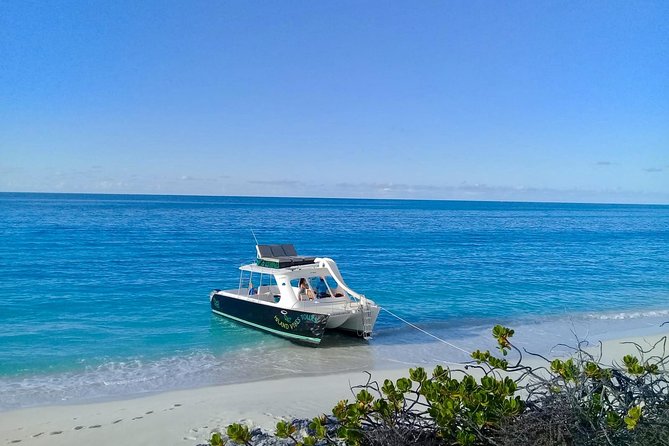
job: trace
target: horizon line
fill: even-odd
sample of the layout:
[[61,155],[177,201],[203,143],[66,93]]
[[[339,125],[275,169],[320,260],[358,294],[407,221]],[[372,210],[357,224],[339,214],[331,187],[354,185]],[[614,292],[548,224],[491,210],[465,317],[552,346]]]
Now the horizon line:
[[65,192],[41,191],[37,192],[33,191],[0,191],[0,194],[51,195],[78,195],[101,196],[136,196],[159,197],[190,197],[213,198],[267,198],[290,199],[307,199],[322,200],[326,199],[337,200],[362,200],[385,201],[408,201],[423,202],[427,201],[448,202],[481,203],[498,203],[521,204],[533,203],[534,204],[567,204],[626,206],[669,206],[669,203],[638,203],[616,202],[560,201],[533,201],[511,200],[460,199],[432,198],[408,198],[404,197],[392,198],[366,197],[328,197],[306,196],[282,196],[260,195],[216,195],[177,193],[166,194],[146,193],[121,193],[99,192]]

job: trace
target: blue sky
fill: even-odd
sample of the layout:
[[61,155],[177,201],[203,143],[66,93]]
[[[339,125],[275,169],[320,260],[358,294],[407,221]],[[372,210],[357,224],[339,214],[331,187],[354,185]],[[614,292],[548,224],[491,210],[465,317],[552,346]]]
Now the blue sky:
[[0,191],[16,191],[462,199],[487,200],[669,203],[669,1],[388,2],[376,1],[99,1],[79,2],[0,2]]

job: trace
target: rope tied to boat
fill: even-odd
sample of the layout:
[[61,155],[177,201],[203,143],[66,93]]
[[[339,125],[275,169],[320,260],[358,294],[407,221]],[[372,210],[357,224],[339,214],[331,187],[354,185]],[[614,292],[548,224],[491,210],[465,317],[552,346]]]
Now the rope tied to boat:
[[469,352],[427,331],[417,326],[397,315],[392,312],[384,307],[380,308],[385,311],[394,317],[410,326],[439,341],[460,351],[471,357],[471,352]]

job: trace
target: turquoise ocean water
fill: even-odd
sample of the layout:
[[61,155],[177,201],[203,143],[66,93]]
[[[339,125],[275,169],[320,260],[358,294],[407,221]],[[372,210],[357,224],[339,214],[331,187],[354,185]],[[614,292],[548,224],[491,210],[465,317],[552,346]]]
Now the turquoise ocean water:
[[319,348],[303,347],[211,315],[207,293],[212,289],[237,286],[239,265],[254,260],[253,229],[262,243],[293,242],[301,254],[334,257],[349,285],[396,314],[467,350],[486,346],[488,329],[498,321],[515,326],[520,343],[539,350],[572,338],[572,331],[583,337],[647,333],[669,319],[669,206],[224,197],[28,194],[2,193],[0,197],[0,410],[36,405],[134,396],[157,391],[286,376],[464,360],[466,355],[421,333],[382,311],[372,340],[367,343],[342,336],[329,336]]

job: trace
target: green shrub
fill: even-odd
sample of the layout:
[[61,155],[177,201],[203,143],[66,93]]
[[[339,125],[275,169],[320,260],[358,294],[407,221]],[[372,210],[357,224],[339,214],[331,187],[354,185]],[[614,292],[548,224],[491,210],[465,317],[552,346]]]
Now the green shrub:
[[243,444],[250,445],[251,440],[252,436],[248,427],[237,423],[233,423],[227,427],[226,433],[231,440],[239,444]]
[[[669,377],[666,370],[667,357],[665,353],[650,355],[659,344],[646,351],[636,344],[638,355],[625,355],[620,366],[607,366],[601,363],[601,355],[596,357],[584,350],[580,342],[571,358],[550,361],[538,355],[529,353],[546,361],[546,367],[531,368],[523,364],[523,353],[511,342],[514,330],[498,325],[491,330],[499,351],[505,359],[478,350],[472,353],[473,363],[458,371],[436,366],[430,375],[421,367],[409,370],[409,376],[392,381],[387,379],[380,384],[369,374],[366,384],[353,387],[355,401],[342,400],[333,408],[334,424],[324,416],[314,418],[308,425],[308,435],[298,434],[296,425],[283,421],[276,424],[276,437],[287,439],[297,445],[439,445],[481,446],[530,444],[540,446],[581,445],[585,446],[650,445],[669,446]],[[236,443],[251,444],[251,434],[246,426],[231,424],[227,430],[228,437]],[[468,372],[472,367],[480,370],[482,376],[478,381]],[[517,358],[512,364],[507,358],[512,351]],[[219,436],[212,439],[212,445],[222,444]]]

